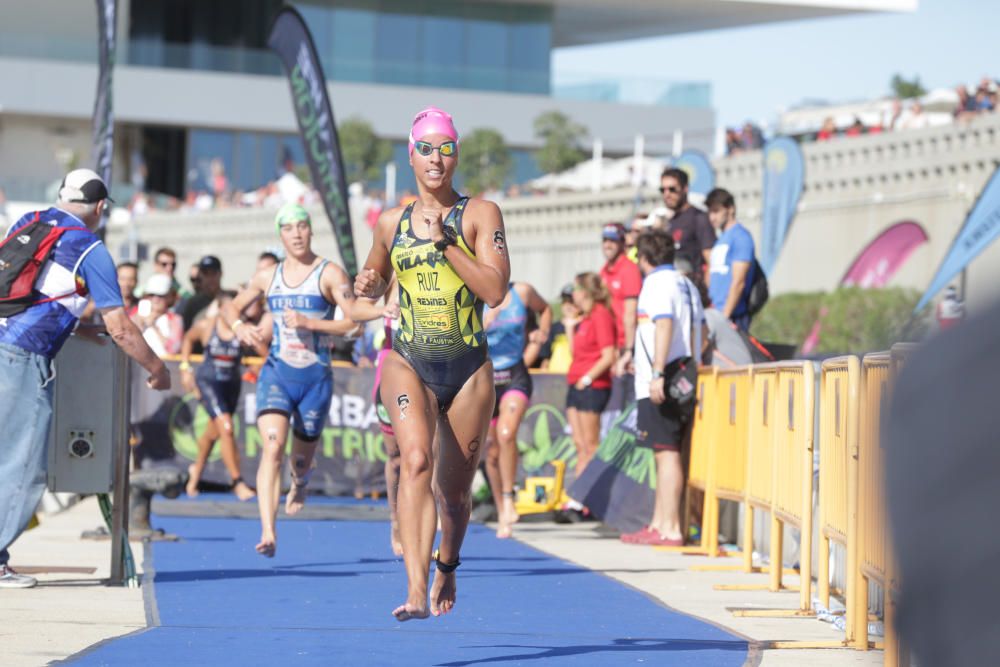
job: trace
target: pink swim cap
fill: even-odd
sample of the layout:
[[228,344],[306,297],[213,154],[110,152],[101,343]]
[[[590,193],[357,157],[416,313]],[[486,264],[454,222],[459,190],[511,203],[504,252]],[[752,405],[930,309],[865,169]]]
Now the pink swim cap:
[[414,119],[409,136],[409,151],[412,155],[415,142],[430,134],[443,134],[457,142],[458,134],[453,123],[452,117],[444,111],[435,107],[428,107],[417,114]]

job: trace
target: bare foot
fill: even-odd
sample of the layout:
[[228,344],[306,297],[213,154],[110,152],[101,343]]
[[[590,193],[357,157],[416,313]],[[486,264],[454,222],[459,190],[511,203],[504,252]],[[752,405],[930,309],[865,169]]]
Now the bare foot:
[[403,556],[403,549],[400,536],[398,521],[394,519],[391,523],[391,544],[394,555],[399,556]]
[[516,505],[513,497],[505,497],[503,501],[503,510],[504,522],[513,525],[519,521],[519,515],[516,509]]
[[507,539],[512,536],[513,526],[519,519],[515,504],[512,497],[505,497],[503,501],[503,507],[499,513],[497,535],[498,539]]
[[201,471],[196,464],[192,464],[188,467],[189,479],[185,488],[186,494],[190,497],[195,497],[199,495],[198,484],[199,486]]
[[426,619],[429,615],[427,607],[408,602],[394,609],[392,613],[398,622],[404,622],[410,620]]
[[430,611],[434,616],[438,616],[449,613],[454,608],[457,592],[455,572],[446,573],[436,570],[434,580],[430,592]]
[[288,515],[294,515],[302,509],[306,501],[307,491],[307,482],[299,482],[294,479],[287,495],[285,509]]
[[268,558],[274,557],[276,550],[276,539],[272,536],[262,535],[261,540],[256,546],[255,549],[259,554]]
[[255,497],[256,495],[255,491],[248,486],[245,482],[239,481],[233,487],[233,492],[240,501],[245,501]]

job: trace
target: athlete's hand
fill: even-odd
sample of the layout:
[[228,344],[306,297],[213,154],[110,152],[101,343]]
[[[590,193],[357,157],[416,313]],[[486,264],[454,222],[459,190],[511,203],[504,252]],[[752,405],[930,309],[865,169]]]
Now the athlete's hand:
[[388,287],[385,281],[379,273],[373,269],[369,268],[364,268],[357,276],[355,280],[354,292],[356,296],[361,297],[375,299],[381,298]]
[[169,373],[165,365],[161,363],[156,372],[152,373],[147,380],[147,386],[152,389],[161,391],[169,389],[171,385],[171,381]]
[[311,330],[313,321],[313,319],[297,311],[287,308],[283,311],[283,319],[286,326],[293,329]]
[[386,307],[383,310],[383,316],[392,319],[398,319],[400,315],[400,307],[397,301],[384,306]]
[[241,323],[232,329],[240,342],[248,347],[255,348],[263,343],[263,338],[257,327],[251,324],[245,323]]
[[429,238],[433,243],[444,239],[442,212],[438,210],[423,209],[422,214],[423,218],[428,227]]
[[196,395],[196,397],[200,398],[194,376],[194,374],[190,368],[181,370],[181,382],[184,389],[188,392]]

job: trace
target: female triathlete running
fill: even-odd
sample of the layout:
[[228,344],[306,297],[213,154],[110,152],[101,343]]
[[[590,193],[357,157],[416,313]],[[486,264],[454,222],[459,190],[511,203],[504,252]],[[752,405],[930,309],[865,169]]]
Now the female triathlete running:
[[[418,113],[412,125],[408,147],[420,197],[407,206],[392,209],[380,215],[371,252],[355,284],[356,295],[375,299],[384,294],[394,271],[399,284],[400,327],[383,367],[380,395],[388,409],[401,454],[398,506],[401,538],[408,579],[408,598],[392,612],[401,621],[450,612],[456,600],[455,574],[471,508],[470,488],[494,404],[493,368],[488,358],[486,337],[481,318],[484,301],[495,308],[505,297],[510,273],[502,215],[495,203],[461,196],[453,189],[452,180],[458,159],[458,135],[449,114],[431,107]],[[437,570],[428,602],[428,574],[437,522],[440,515],[441,539],[435,562]]]
[[[532,380],[528,371],[548,337],[552,318],[551,308],[529,283],[513,282],[501,306],[485,311],[484,320],[489,346],[490,357],[493,362],[496,397],[494,412],[487,441],[486,468],[498,515],[497,538],[507,538],[511,536],[514,523],[518,520],[514,496],[518,460],[517,435],[522,418],[529,405],[532,391]],[[537,315],[538,327],[529,336],[526,332],[528,317],[532,311]]]

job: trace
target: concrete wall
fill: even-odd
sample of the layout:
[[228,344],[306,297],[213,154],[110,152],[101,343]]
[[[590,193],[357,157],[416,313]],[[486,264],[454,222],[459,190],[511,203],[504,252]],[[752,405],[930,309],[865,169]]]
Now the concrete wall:
[[[1000,115],[982,117],[967,125],[840,140],[805,146],[807,188],[771,280],[772,293],[833,289],[860,250],[886,227],[907,218],[922,224],[931,241],[913,254],[891,284],[921,289],[927,286],[972,205],[1000,157]],[[605,222],[630,218],[638,199],[631,190],[605,192],[511,199],[502,202],[515,278],[531,281],[550,299],[578,271],[595,269],[600,265],[599,228]],[[267,211],[221,211],[198,215],[150,214],[137,225],[141,237],[152,244],[175,244],[184,261],[194,261],[199,253],[214,251],[240,275],[248,275],[257,252],[276,241]],[[717,160],[718,183],[738,196],[738,214],[760,241],[761,154],[757,152]],[[1000,284],[1000,247],[997,243],[971,264],[968,272],[970,305],[974,306],[997,295]],[[333,243],[327,225],[316,224],[321,250],[334,257]],[[370,235],[362,223],[356,222],[356,245],[362,258],[370,244]],[[640,195],[637,206],[647,210],[658,204],[659,194],[651,190]],[[123,230],[114,229],[110,238],[113,245],[123,239]]]

